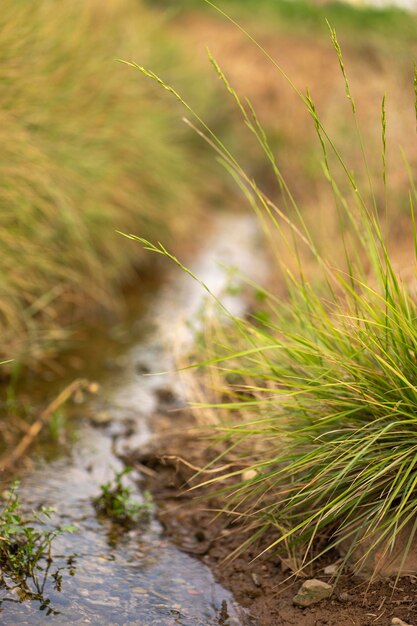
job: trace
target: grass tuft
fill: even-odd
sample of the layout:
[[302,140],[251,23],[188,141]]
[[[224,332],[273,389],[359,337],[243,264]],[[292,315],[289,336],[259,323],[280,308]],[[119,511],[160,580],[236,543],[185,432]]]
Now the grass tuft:
[[[251,476],[244,481],[240,468],[207,481],[224,498],[224,510],[250,530],[249,542],[258,540],[266,531],[271,538],[269,549],[303,547],[306,561],[335,547],[348,545],[348,556],[360,542],[363,546],[362,563],[378,549],[380,561],[393,551],[402,532],[409,533],[404,559],[415,535],[417,503],[417,307],[414,285],[403,281],[394,264],[384,222],[386,202],[377,203],[375,189],[381,182],[386,189],[387,123],[384,98],[382,102],[382,170],[377,181],[371,180],[355,104],[335,31],[330,29],[352,115],[353,129],[361,153],[366,185],[360,188],[354,173],[322,122],[310,94],[299,94],[315,127],[322,153],[324,178],[331,191],[339,220],[338,241],[343,257],[332,258],[327,253],[322,241],[311,232],[278,166],[267,137],[252,107],[242,101],[213,57],[211,63],[240,111],[244,122],[257,139],[278,182],[280,194],[273,202],[205,124],[203,128],[208,142],[221,157],[266,228],[285,283],[286,297],[277,297],[273,291],[262,290],[262,304],[251,319],[225,319],[219,326],[200,366],[212,369],[212,379],[221,380],[217,402],[204,406],[228,417],[219,424],[217,436]],[[411,221],[409,231],[416,237],[413,206],[416,191],[410,190]],[[160,253],[165,251],[146,243],[148,248]]]
[[[50,521],[52,509],[42,508],[39,513],[33,512],[31,516],[25,515],[22,511],[18,493],[18,483],[14,483],[8,493],[2,494],[5,501],[0,512],[0,587],[11,590],[18,590],[20,601],[27,599],[34,599],[39,600],[44,608],[48,607],[50,601],[44,595],[48,578],[52,579],[55,588],[60,591],[62,582],[62,570],[67,569],[71,576],[75,573],[74,556],[67,556],[66,561],[66,566],[54,568],[53,542],[63,532],[73,532],[77,528],[70,526],[52,526]],[[55,612],[49,607],[47,611],[48,615]]]

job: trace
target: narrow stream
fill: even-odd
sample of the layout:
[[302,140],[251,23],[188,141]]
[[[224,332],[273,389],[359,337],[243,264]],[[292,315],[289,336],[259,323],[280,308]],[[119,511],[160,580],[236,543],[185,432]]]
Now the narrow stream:
[[[226,590],[216,583],[209,569],[199,561],[180,551],[165,538],[160,525],[155,519],[115,537],[110,522],[97,520],[91,499],[100,493],[100,485],[109,480],[122,467],[117,455],[126,448],[140,449],[148,442],[152,432],[151,417],[157,410],[161,391],[168,387],[178,403],[183,402],[185,394],[179,376],[174,373],[173,352],[185,353],[193,337],[189,322],[198,323],[198,315],[208,293],[181,270],[174,270],[163,286],[153,294],[138,322],[145,331],[135,345],[125,348],[113,361],[118,369],[106,369],[104,362],[96,363],[95,376],[102,390],[96,398],[71,410],[74,437],[70,445],[52,447],[22,478],[20,493],[25,509],[36,509],[42,505],[55,507],[58,523],[76,525],[78,530],[72,534],[67,533],[56,538],[53,552],[65,557],[75,552],[75,575],[63,569],[62,591],[55,590],[52,578],[46,579],[44,591],[45,602],[21,601],[17,594],[1,590],[0,623],[5,626],[19,624],[90,624],[156,626],[244,626],[252,623]],[[244,313],[245,305],[237,290],[229,288],[237,279],[220,265],[235,266],[257,279],[265,270],[256,222],[249,216],[222,216],[191,268],[236,314]],[[95,346],[92,339],[89,361],[102,360],[107,346]],[[130,476],[138,499],[144,497],[137,490],[139,475]],[[168,370],[172,373],[160,375],[155,373]],[[155,375],[145,376],[144,371]]]

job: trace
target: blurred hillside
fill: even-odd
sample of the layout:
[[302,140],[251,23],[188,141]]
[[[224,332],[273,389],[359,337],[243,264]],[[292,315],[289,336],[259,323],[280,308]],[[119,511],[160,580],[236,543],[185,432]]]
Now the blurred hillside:
[[[208,68],[207,46],[242,99],[249,98],[267,134],[279,167],[297,201],[302,206],[306,221],[313,233],[319,233],[324,246],[338,246],[335,231],[339,228],[331,189],[323,176],[321,147],[317,137],[314,123],[295,89],[304,94],[309,92],[324,127],[362,188],[383,214],[387,203],[394,257],[405,272],[413,272],[405,242],[411,243],[411,234],[405,225],[409,210],[409,173],[417,164],[415,125],[414,61],[417,51],[417,16],[394,7],[379,9],[368,6],[360,8],[338,3],[328,3],[324,6],[306,2],[261,0],[255,4],[252,0],[231,0],[216,3],[235,23],[211,7],[196,0],[184,0],[185,9],[177,11],[171,18],[174,29],[198,58],[204,71]],[[279,198],[280,192],[258,147],[236,113],[229,111],[226,126],[234,129],[230,139],[246,170],[260,181],[272,197]],[[351,91],[355,100],[360,137],[352,113],[350,100],[346,97],[344,80],[326,19],[336,30]],[[384,95],[387,130],[387,191],[383,185],[382,167],[381,108]],[[217,108],[224,111],[231,99],[224,90],[224,96],[216,102]],[[333,158],[334,174],[343,189],[344,173],[338,179],[337,164]],[[236,24],[247,30],[256,43],[243,33]],[[270,58],[280,66],[282,73],[274,65]]]

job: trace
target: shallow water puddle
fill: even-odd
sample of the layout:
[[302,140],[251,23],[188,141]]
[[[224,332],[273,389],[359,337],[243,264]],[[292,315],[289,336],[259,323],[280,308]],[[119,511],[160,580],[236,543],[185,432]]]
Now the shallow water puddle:
[[[26,624],[90,624],[156,626],[242,626],[252,623],[226,590],[216,583],[207,567],[199,561],[180,551],[165,539],[160,525],[155,519],[117,535],[111,523],[97,519],[91,499],[100,493],[100,485],[112,478],[122,466],[117,455],[127,448],[140,449],[151,437],[151,415],[166,403],[173,408],[181,404],[184,394],[179,377],[174,374],[155,374],[173,368],[173,352],[184,353],[192,340],[193,332],[185,320],[197,319],[206,294],[200,285],[178,270],[153,297],[141,322],[147,330],[147,337],[118,357],[118,370],[109,372],[104,366],[94,375],[103,389],[98,398],[78,408],[75,420],[75,441],[61,452],[55,450],[51,460],[39,462],[22,480],[20,495],[25,508],[30,509],[44,505],[56,508],[55,520],[62,524],[77,525],[76,533],[62,535],[54,542],[54,553],[64,557],[54,559],[54,566],[62,565],[62,587],[60,591],[54,588],[52,576],[46,579],[43,591],[44,602],[32,601],[19,602],[18,596],[11,592],[1,591],[0,623],[5,625]],[[218,263],[234,266],[258,279],[266,268],[256,248],[260,248],[255,220],[247,217],[221,217],[207,245],[193,264],[192,270],[237,314],[244,312],[245,305],[233,278]],[[76,553],[74,561],[67,568],[66,557]],[[101,422],[101,426],[93,426],[88,415]],[[137,485],[139,476],[131,475],[132,485]],[[89,351],[94,354],[95,346],[90,344]],[[68,570],[74,567],[74,576]]]

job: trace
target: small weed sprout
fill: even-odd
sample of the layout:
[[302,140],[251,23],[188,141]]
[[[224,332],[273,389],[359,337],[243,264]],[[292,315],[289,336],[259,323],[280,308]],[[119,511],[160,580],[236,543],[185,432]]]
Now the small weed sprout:
[[152,498],[150,493],[145,490],[143,502],[138,502],[132,499],[131,489],[123,483],[123,478],[132,471],[132,468],[127,467],[122,470],[115,473],[114,479],[100,486],[101,493],[98,497],[94,499],[94,505],[99,515],[107,518],[116,523],[127,526],[131,526],[141,521],[148,521],[153,508]]
[[[30,599],[37,599],[47,603],[43,595],[49,574],[54,581],[56,590],[60,590],[62,582],[61,566],[52,573],[51,568],[53,563],[52,546],[54,539],[64,532],[73,532],[76,528],[72,526],[57,526],[46,528],[40,528],[40,526],[50,525],[51,516],[53,509],[42,507],[40,512],[33,512],[30,518],[24,516],[22,512],[18,492],[18,481],[12,485],[0,515],[0,585],[8,589],[18,589],[21,600]],[[72,576],[74,573],[74,557],[72,556],[66,560]]]

